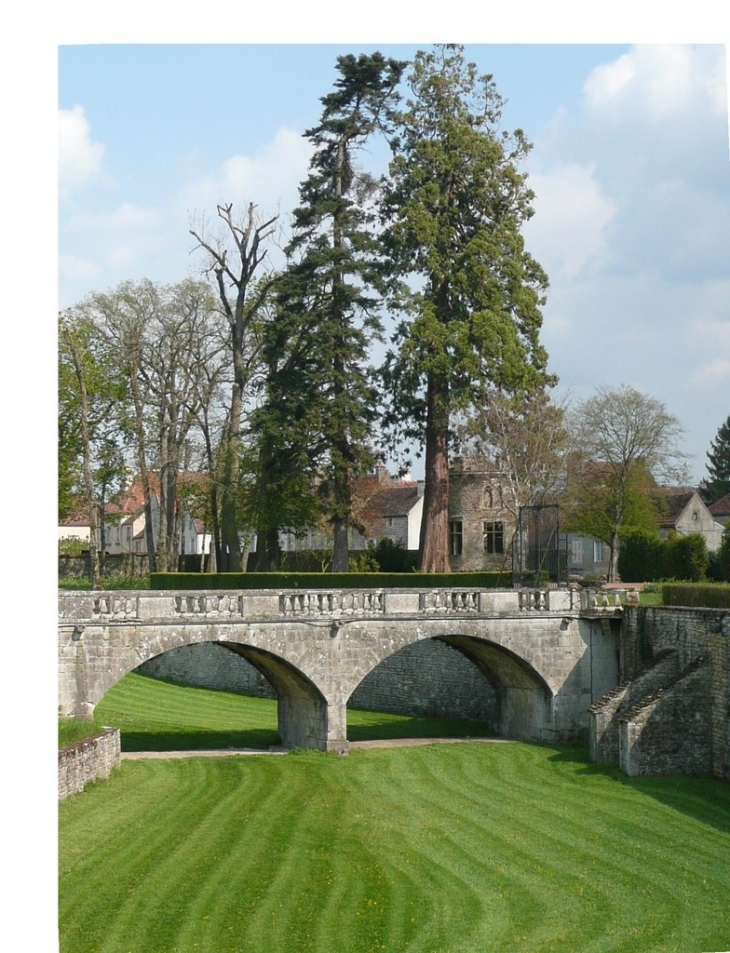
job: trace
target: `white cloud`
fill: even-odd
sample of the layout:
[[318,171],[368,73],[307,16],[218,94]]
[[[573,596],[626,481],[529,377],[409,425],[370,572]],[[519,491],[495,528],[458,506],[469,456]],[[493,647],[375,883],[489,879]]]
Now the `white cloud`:
[[730,379],[730,359],[716,358],[701,367],[693,377],[692,382],[700,385],[709,383],[713,384],[719,380],[725,378]]
[[311,146],[299,132],[282,127],[257,155],[250,156],[242,154],[231,156],[222,163],[216,174],[195,179],[188,183],[182,191],[180,199],[192,214],[205,209],[207,215],[220,203],[232,203],[243,208],[253,201],[265,216],[271,216],[280,211],[289,211],[297,204],[299,184],[306,175],[311,154]]
[[122,203],[110,212],[101,214],[79,213],[70,218],[66,224],[66,230],[70,233],[81,233],[101,235],[135,233],[141,230],[148,232],[154,228],[160,221],[162,216],[158,210],[140,207],[130,203]]
[[99,176],[105,147],[91,140],[90,125],[81,106],[75,106],[70,110],[60,109],[58,118],[59,128],[59,190],[62,198],[67,198],[72,191],[80,188],[88,182]]
[[696,110],[707,111],[717,115],[727,109],[727,89],[725,77],[723,48],[717,46],[660,45],[642,45],[633,48],[614,62],[597,67],[589,76],[584,87],[585,102],[588,109],[608,119],[619,120],[629,116],[640,116],[643,120],[660,121]]
[[537,259],[551,275],[558,271],[564,278],[574,278],[583,271],[596,267],[605,255],[607,247],[606,228],[615,215],[616,207],[603,193],[595,175],[595,166],[561,162],[548,171],[531,175],[529,181],[536,194],[534,216],[524,229],[528,244]]

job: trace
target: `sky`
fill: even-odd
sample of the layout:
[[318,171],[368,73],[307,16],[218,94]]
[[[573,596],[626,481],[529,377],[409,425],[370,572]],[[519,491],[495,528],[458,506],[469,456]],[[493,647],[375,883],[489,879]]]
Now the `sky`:
[[[730,412],[730,166],[725,49],[724,44],[465,43],[467,57],[493,78],[506,103],[501,121],[505,129],[522,128],[534,146],[525,167],[535,194],[533,217],[524,230],[527,246],[551,279],[541,335],[560,383],[556,395],[576,403],[592,395],[597,386],[629,385],[664,403],[685,429],[684,445],[694,483],[706,474],[706,450]],[[332,90],[337,55],[376,50],[409,61],[421,44],[281,43],[194,44],[60,44],[58,59],[59,155],[59,306],[63,308],[129,278],[173,282],[199,273],[204,261],[188,231],[192,225],[215,229],[216,203],[231,202],[241,211],[252,201],[266,217],[279,213],[283,236],[311,155],[303,132],[319,120],[322,96]],[[362,167],[384,172],[388,155],[377,144],[359,158]]]

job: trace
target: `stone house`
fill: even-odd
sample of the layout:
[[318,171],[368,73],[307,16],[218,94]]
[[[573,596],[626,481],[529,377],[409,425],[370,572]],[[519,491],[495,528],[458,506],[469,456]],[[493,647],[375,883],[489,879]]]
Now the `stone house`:
[[659,523],[659,536],[666,539],[672,531],[682,536],[697,533],[705,537],[708,552],[713,553],[719,549],[722,541],[723,527],[716,519],[702,500],[697,490],[690,488],[662,488],[661,493],[664,506],[664,512]]
[[454,571],[512,571],[512,545],[516,527],[515,508],[509,506],[508,492],[501,474],[489,461],[482,459],[468,459],[456,458],[450,470],[449,519],[449,546],[451,566]]
[[384,466],[378,466],[374,474],[356,481],[353,492],[355,502],[354,513],[355,520],[362,526],[364,538],[368,544],[386,538],[408,550],[418,550],[423,508],[424,481],[413,481],[408,475],[403,478],[392,477]]

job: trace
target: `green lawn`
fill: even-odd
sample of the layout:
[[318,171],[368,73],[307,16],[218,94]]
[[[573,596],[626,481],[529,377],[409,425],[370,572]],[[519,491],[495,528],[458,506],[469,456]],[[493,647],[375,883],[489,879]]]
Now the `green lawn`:
[[[730,949],[730,784],[689,778],[629,779],[612,769],[588,765],[583,749],[513,744],[476,743],[355,751],[345,758],[316,753],[126,762],[110,777],[60,805],[60,932],[62,953],[476,953],[640,951],[695,953]],[[163,735],[214,736],[222,730],[216,716],[237,697],[165,685],[137,676],[123,680],[100,707],[105,716],[124,714],[128,734],[150,737],[156,719]],[[224,734],[258,732],[263,743],[276,729],[273,703],[239,698],[246,713]],[[148,706],[138,717],[129,698],[135,694]],[[182,731],[171,731],[167,713],[172,709]],[[159,690],[159,711],[149,711],[150,697]]]

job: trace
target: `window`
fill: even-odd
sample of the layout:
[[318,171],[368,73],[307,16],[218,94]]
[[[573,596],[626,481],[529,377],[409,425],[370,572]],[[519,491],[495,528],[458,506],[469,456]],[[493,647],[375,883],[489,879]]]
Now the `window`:
[[484,523],[484,552],[492,554],[499,554],[504,553],[504,524],[500,521],[488,521]]
[[583,541],[580,539],[575,539],[571,541],[571,563],[573,566],[582,567],[583,563]]
[[593,559],[594,563],[599,563],[603,562],[603,543],[600,541],[594,541],[593,546]]
[[455,556],[462,555],[463,549],[463,525],[461,520],[454,520],[449,522],[449,549],[450,555]]

